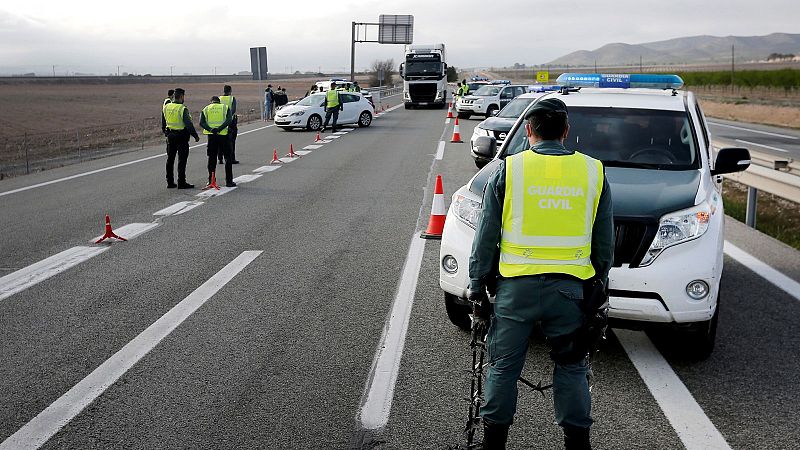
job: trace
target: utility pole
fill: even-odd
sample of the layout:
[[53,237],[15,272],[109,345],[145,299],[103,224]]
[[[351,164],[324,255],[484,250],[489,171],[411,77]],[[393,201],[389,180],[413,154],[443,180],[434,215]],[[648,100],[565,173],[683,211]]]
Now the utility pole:
[[734,90],[734,83],[735,61],[735,55],[734,44],[732,44],[731,47],[731,91],[733,94]]
[[175,66],[170,66],[170,78],[174,77],[173,76],[173,67]]
[[594,73],[598,73],[597,64],[596,58],[594,61]]
[[640,73],[643,73],[642,64],[642,55],[640,55],[640,59],[639,63],[640,69]]
[[351,55],[351,61],[350,78],[351,82],[355,80],[354,75],[355,55],[356,33],[356,22],[352,22]]
[[53,77],[55,77],[56,76],[55,71],[55,67],[57,66],[53,65],[52,68]]
[[119,78],[120,74],[120,65],[117,65],[117,75]]

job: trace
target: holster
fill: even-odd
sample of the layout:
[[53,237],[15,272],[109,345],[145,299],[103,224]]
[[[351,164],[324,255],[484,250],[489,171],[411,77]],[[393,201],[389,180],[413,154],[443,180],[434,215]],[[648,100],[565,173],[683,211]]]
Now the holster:
[[549,340],[553,349],[550,353],[551,358],[558,364],[569,364],[579,362],[596,350],[599,342],[604,336],[608,321],[608,295],[605,283],[597,278],[591,278],[583,283],[584,298],[580,305],[584,317],[582,325],[572,333]]

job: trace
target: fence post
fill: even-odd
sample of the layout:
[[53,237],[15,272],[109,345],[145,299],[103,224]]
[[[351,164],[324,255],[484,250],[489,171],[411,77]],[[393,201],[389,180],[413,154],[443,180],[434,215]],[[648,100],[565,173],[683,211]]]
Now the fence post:
[[24,133],[23,143],[23,147],[25,151],[26,169],[26,174],[30,174],[29,153],[28,149],[27,132]]
[[141,142],[141,147],[142,151],[144,149],[144,145],[146,128],[146,119],[142,119],[142,123]]
[[78,156],[79,162],[82,162],[82,154],[80,144],[80,135],[79,131],[76,131],[76,141]]
[[746,225],[752,228],[756,228],[757,201],[758,190],[756,188],[748,186],[747,196],[746,215],[745,221]]

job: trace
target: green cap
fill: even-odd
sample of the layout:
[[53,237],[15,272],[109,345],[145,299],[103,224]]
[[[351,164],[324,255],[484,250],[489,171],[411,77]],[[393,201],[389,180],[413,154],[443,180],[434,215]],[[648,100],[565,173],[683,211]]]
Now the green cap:
[[537,101],[526,115],[526,119],[528,119],[535,114],[558,113],[562,113],[567,114],[567,107],[563,101],[557,98],[550,97]]

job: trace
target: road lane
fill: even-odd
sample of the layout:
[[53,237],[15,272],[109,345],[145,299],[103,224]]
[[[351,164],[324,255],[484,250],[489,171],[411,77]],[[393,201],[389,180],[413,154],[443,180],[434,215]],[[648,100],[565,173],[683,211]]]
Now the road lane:
[[774,127],[756,124],[751,124],[712,118],[708,121],[710,132],[714,139],[723,140],[727,145],[748,147],[752,150],[782,158],[790,157],[796,160],[800,158],[800,131],[794,129]]

